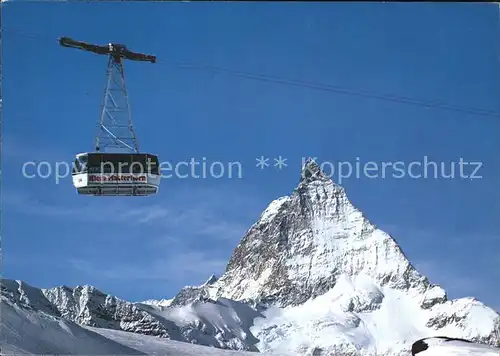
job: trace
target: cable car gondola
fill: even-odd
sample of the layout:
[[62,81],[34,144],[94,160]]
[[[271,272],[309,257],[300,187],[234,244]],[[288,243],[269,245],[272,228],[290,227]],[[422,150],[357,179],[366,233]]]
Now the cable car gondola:
[[[99,196],[147,196],[158,193],[160,181],[159,162],[157,156],[149,153],[140,153],[133,128],[125,82],[122,59],[138,61],[156,62],[155,56],[132,52],[123,45],[117,44],[110,44],[106,46],[99,46],[73,40],[67,37],[62,37],[59,41],[62,46],[80,49],[98,54],[108,55],[107,83],[104,95],[100,120],[98,125],[99,131],[95,139],[95,146],[96,152],[81,153],[76,155],[72,172],[73,184],[79,194]],[[113,152],[114,149],[127,150],[131,152]],[[102,151],[103,147],[106,151]]]
[[96,153],[82,153],[77,155],[73,167],[73,183],[79,194],[88,195],[111,196],[145,196],[157,193],[160,180],[159,164],[157,156],[150,154]]

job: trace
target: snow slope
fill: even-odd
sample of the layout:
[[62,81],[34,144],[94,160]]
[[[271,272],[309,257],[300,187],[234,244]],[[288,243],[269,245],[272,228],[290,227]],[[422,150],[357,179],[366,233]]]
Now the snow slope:
[[13,303],[2,295],[1,300],[1,349],[3,354],[97,354],[95,353],[137,355],[142,353],[79,326],[75,323],[54,317],[44,312]]
[[[212,356],[256,356],[255,352],[224,350],[218,348],[195,345],[189,343],[169,340],[166,339],[120,331],[98,328],[89,328],[97,333],[109,339],[126,346],[143,352],[148,355],[153,355],[192,356],[197,356],[201,355]],[[284,355],[263,353],[262,356],[286,356]]]
[[[195,356],[199,355],[216,356],[235,356],[256,355],[249,352],[223,350],[190,344],[190,343],[174,341],[163,338],[122,331],[84,326],[80,326],[74,323],[25,306],[20,306],[3,296],[1,298],[2,317],[0,326],[1,334],[0,346],[3,354],[43,354],[130,355]],[[421,356],[500,356],[499,349],[477,344],[466,343],[462,341],[450,342],[446,345],[433,339],[423,341],[430,345],[427,349],[412,355]],[[286,353],[263,353],[264,356],[282,356]],[[328,337],[333,335],[324,335]]]
[[150,336],[128,332],[100,328],[79,326],[75,323],[48,314],[24,305],[19,305],[1,295],[1,305],[2,315],[0,327],[1,333],[0,347],[3,354],[41,354],[118,355],[151,355],[174,356],[195,356],[199,355],[216,356],[236,356],[255,355],[255,353],[223,350],[216,348],[212,348]]
[[497,318],[498,329],[498,316],[482,304],[475,302],[465,303],[467,309],[463,311],[467,319],[465,332],[460,325],[450,323],[445,331],[438,332],[429,321],[436,315],[440,315],[451,305],[446,303],[431,310],[422,309],[418,299],[408,295],[401,291],[375,284],[371,279],[362,275],[352,278],[344,275],[340,277],[335,286],[326,293],[301,305],[284,308],[271,308],[264,312],[266,319],[256,319],[251,331],[261,341],[258,345],[259,350],[281,352],[289,354],[307,353],[328,355],[338,353],[344,355],[408,355],[410,345],[418,339],[438,335],[459,336],[486,337],[494,326],[487,321]]

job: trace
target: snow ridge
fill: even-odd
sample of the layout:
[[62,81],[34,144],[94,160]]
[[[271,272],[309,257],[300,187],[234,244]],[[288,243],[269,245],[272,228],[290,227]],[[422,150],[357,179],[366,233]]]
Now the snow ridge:
[[150,299],[140,302],[140,304],[142,304],[151,306],[155,306],[161,308],[165,308],[170,306],[172,302],[173,298],[169,299],[159,299],[161,300]]

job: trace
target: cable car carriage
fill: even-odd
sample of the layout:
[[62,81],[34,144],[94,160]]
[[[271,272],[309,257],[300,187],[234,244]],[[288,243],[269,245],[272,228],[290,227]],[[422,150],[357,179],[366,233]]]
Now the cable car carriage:
[[72,178],[78,193],[83,195],[104,196],[145,196],[157,193],[161,177],[160,176],[158,160],[157,156],[151,154],[127,153],[82,153],[77,155],[73,165]]

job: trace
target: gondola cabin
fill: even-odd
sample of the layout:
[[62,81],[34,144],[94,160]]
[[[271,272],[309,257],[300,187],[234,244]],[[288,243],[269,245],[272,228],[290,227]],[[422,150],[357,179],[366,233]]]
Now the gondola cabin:
[[77,155],[73,165],[72,175],[73,183],[79,194],[85,195],[104,196],[146,196],[156,194],[158,191],[161,178],[159,164],[157,156],[151,154],[107,153],[83,153]]

